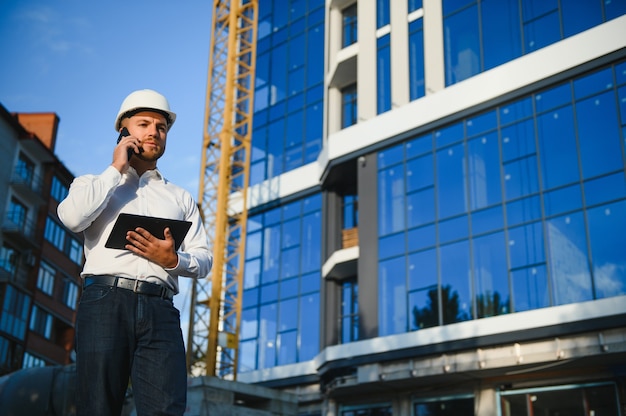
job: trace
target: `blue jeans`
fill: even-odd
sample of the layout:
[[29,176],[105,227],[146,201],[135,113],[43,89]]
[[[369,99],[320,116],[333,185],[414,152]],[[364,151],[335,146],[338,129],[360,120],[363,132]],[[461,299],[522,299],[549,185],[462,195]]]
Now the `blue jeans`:
[[130,378],[137,415],[182,415],[186,408],[187,379],[185,350],[180,325],[180,314],[171,301],[160,297],[137,294],[132,291],[98,284],[93,284],[84,289],[78,308],[76,328],[77,370],[77,416],[120,415]]

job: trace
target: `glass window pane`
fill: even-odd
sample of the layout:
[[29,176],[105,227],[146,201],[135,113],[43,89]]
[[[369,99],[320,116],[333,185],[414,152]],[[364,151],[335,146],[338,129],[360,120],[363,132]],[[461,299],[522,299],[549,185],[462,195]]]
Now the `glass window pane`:
[[408,232],[408,251],[413,251],[424,248],[434,246],[436,243],[436,228],[434,224],[422,227],[413,229]]
[[624,198],[626,195],[626,182],[623,171],[619,173],[592,180],[589,180],[584,183],[585,197],[586,206],[591,206],[611,201],[612,200]]
[[517,201],[511,202],[506,205],[507,215],[507,222],[509,226],[515,225],[536,220],[541,218],[541,206],[539,196],[532,196],[534,197],[525,198]]
[[488,70],[518,57],[522,55],[522,46],[520,22],[520,14],[518,0],[484,0],[481,2],[482,24],[482,33],[484,57],[484,70]]
[[377,28],[380,28],[390,23],[390,0],[376,0],[376,14]]
[[424,60],[424,40],[422,19],[418,19],[409,23],[409,88],[410,100],[412,101],[425,95],[425,83]]
[[260,294],[262,303],[275,302],[278,298],[279,294],[278,293],[278,283],[272,283],[261,286],[261,292]]
[[602,298],[626,294],[626,258],[623,253],[626,242],[626,200],[588,210],[588,214],[591,254],[593,261],[593,272],[596,298]]
[[434,187],[433,187],[407,195],[407,222],[409,228],[429,223],[435,221],[435,214]]
[[407,192],[412,192],[424,188],[432,186],[434,183],[434,174],[433,158],[432,154],[427,154],[427,155],[407,161],[406,167],[407,183]]
[[379,239],[378,253],[379,259],[382,259],[391,257],[405,253],[405,234],[402,232],[400,233],[386,236]]
[[445,54],[446,86],[452,85],[479,73],[481,69],[480,64],[480,50],[479,39],[478,16],[477,6],[474,5],[444,19],[444,32]]
[[409,267],[409,271],[408,275],[409,279],[409,284],[408,289],[411,291],[427,288],[434,286],[436,287],[438,281],[437,276],[437,259],[436,250],[432,249],[412,254],[408,256]]
[[376,69],[377,83],[377,113],[380,114],[391,109],[391,61],[390,38],[390,33],[376,40],[377,42],[377,65]]
[[560,5],[563,19],[563,25],[564,37],[568,37],[581,32],[595,26],[599,25],[602,21],[602,2],[595,0],[578,0],[575,2],[562,1]]
[[464,180],[466,176],[465,171],[466,161],[464,153],[464,144],[460,144],[438,151],[436,164],[437,168],[437,188],[438,218],[444,218],[465,212],[467,208],[465,186]]
[[547,221],[547,227],[549,258],[549,264],[552,283],[554,300],[556,305],[580,302],[593,299],[592,286],[587,253],[587,241],[583,216],[581,212],[555,218]]
[[472,319],[470,290],[471,280],[470,281],[471,271],[469,257],[469,246],[468,241],[465,241],[440,247],[441,290],[443,317],[443,323],[448,324]]
[[241,326],[240,335],[241,339],[256,338],[258,333],[258,320],[257,316],[258,308],[252,308],[250,309],[243,309],[241,316]]
[[467,238],[469,233],[468,226],[469,228],[467,216],[463,215],[463,216],[458,217],[439,222],[439,242],[444,243],[463,238]]
[[582,195],[580,185],[575,185],[544,193],[544,203],[546,216],[550,216],[576,210],[582,208]]
[[301,293],[307,293],[312,292],[319,291],[320,287],[320,272],[311,273],[306,275],[301,275]]
[[543,112],[563,105],[572,102],[570,84],[562,84],[562,85],[554,87],[548,90],[542,92],[535,95],[535,104],[538,112]]
[[263,254],[263,259],[262,282],[267,283],[278,279],[278,274],[280,254],[280,226],[266,227],[264,231]]
[[461,141],[464,137],[464,123],[461,122],[445,127],[443,129],[435,131],[435,135],[436,147],[439,148]]
[[557,0],[526,0],[521,2],[524,21],[528,21],[536,18],[547,13],[557,10],[558,6]]
[[[297,327],[298,317],[298,298],[291,298],[286,300],[282,300],[279,304],[279,310],[280,314],[279,321],[279,331],[284,331],[298,328]],[[285,298],[284,296],[281,292],[281,297]]]
[[466,119],[466,136],[471,137],[481,134],[483,134],[491,130],[494,130],[497,126],[497,118],[495,110],[494,110]]
[[407,309],[406,260],[404,256],[390,260],[379,262],[379,336],[403,333],[407,331]]
[[571,105],[540,116],[537,121],[542,173],[542,182],[545,190],[574,182],[579,180],[578,158],[573,114]]
[[470,197],[470,207],[472,210],[486,207],[492,205],[501,201],[500,163],[499,162],[499,147],[496,133],[492,133],[470,141],[469,140],[467,145],[468,153],[467,159]]
[[624,169],[620,139],[620,131],[614,92],[610,91],[576,103],[577,122],[583,177],[589,178],[613,171]]
[[410,331],[432,327],[439,325],[438,310],[439,301],[438,296],[437,286],[435,285],[429,288],[415,291],[409,293],[409,304],[410,326]]
[[239,347],[240,358],[239,359],[239,371],[243,372],[255,370],[257,367],[256,357],[257,351],[257,340],[249,340],[240,342]]
[[284,221],[282,225],[282,240],[281,247],[285,248],[300,244],[300,219],[299,217],[292,220]]
[[356,124],[357,120],[357,93],[356,84],[353,84],[346,87],[341,90],[342,98],[342,129],[350,126]]
[[319,345],[320,319],[315,319],[320,316],[320,306],[319,293],[314,293],[302,297],[300,300],[300,309],[301,309],[299,326],[300,344],[300,351],[298,357],[298,362],[308,361],[314,358],[319,353]]
[[443,11],[444,15],[447,15],[457,10],[470,4],[472,4],[476,2],[476,0],[444,0],[442,1],[443,5]]
[[544,265],[537,265],[532,267],[516,270],[511,272],[513,291],[513,308],[515,312],[519,312],[551,306],[550,305],[547,276]]
[[471,215],[471,229],[473,235],[481,234],[490,231],[495,231],[504,227],[504,222],[502,206],[499,205],[492,208],[474,212]]
[[301,245],[302,249],[301,254],[301,267],[302,273],[306,273],[320,269],[321,259],[321,215],[319,211],[315,211],[310,214],[303,217],[302,220],[302,237]]
[[537,19],[524,24],[525,53],[529,53],[535,51],[560,40],[561,38],[559,17],[558,13],[555,11]]
[[279,341],[278,358],[277,365],[282,365],[291,364],[296,362],[297,346],[297,331],[290,331],[288,332],[284,332],[279,335]]
[[535,140],[535,129],[533,119],[519,122],[501,129],[503,162],[534,154],[536,151]]
[[539,189],[536,157],[532,156],[512,162],[508,163],[504,165],[504,175],[506,199],[509,200],[537,193]]
[[532,102],[530,96],[511,103],[505,105],[500,108],[500,121],[501,125],[505,125],[515,121],[523,119],[532,116],[533,114]]
[[250,260],[245,263],[244,274],[244,288],[246,289],[258,286],[260,282],[260,274],[261,262],[259,258],[254,260]]
[[406,158],[409,159],[423,154],[432,152],[433,148],[432,139],[432,134],[426,134],[428,135],[421,136],[415,139],[408,141],[405,146],[406,152]]
[[418,9],[422,8],[422,0],[408,0],[408,11],[409,13]]
[[493,234],[473,239],[473,260],[474,280],[477,312],[476,316],[480,318],[510,313],[509,303],[510,299],[509,286],[507,269],[505,237],[503,232]]
[[510,256],[510,267],[515,268],[538,264],[544,262],[544,244],[543,229],[540,222],[534,223],[510,229],[509,232],[509,239],[508,244]]
[[379,235],[384,235],[403,230],[405,227],[405,190],[404,171],[402,166],[397,166],[379,172],[378,177],[379,211]]
[[274,367],[276,363],[276,353],[277,307],[275,303],[262,306],[260,310],[259,341],[259,359],[258,368],[261,369]]
[[574,93],[575,99],[585,98],[596,93],[602,92],[613,88],[613,72],[611,68],[607,68],[580,78],[573,81]]
[[298,277],[280,281],[280,295],[282,299],[298,295],[299,281]]
[[281,278],[286,278],[295,276],[299,274],[300,269],[299,265],[300,261],[300,246],[296,246],[289,249],[283,250],[281,257]]
[[271,51],[271,69],[270,74],[272,87],[271,90],[271,98],[270,103],[274,104],[286,97],[287,85],[286,87],[287,79],[287,43],[273,47]]
[[378,169],[380,170],[386,167],[390,167],[391,166],[402,162],[404,157],[404,149],[402,145],[397,145],[383,150],[378,153]]
[[[324,55],[324,25],[321,24],[309,29],[307,33],[307,62],[306,60],[307,72],[306,77],[307,87],[311,87],[315,85],[323,82],[324,72],[324,59],[322,58]],[[309,19],[313,16],[309,14]],[[323,9],[320,9],[322,12],[323,17]]]
[[342,26],[343,27],[342,46],[346,47],[356,42],[357,42],[357,5],[356,3],[342,10],[343,19]]

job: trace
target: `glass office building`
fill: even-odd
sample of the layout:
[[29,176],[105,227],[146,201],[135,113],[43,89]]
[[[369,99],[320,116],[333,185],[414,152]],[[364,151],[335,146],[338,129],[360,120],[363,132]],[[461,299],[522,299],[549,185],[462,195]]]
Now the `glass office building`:
[[626,408],[626,0],[260,0],[251,186],[238,379],[297,394],[301,415],[504,415],[549,414],[620,415]]

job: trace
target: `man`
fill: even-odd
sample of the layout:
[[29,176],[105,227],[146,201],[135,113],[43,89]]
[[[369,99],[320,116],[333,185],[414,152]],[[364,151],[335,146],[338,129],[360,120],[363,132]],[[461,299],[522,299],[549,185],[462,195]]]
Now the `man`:
[[[119,133],[125,127],[129,135],[120,138],[113,152],[113,162],[99,175],[87,175],[76,178],[70,187],[68,196],[58,207],[59,218],[73,232],[84,232],[86,261],[82,272],[83,292],[78,309],[76,326],[77,412],[79,416],[120,415],[130,377],[138,415],[182,415],[186,407],[186,366],[179,311],[173,306],[172,296],[178,292],[178,277],[203,278],[207,276],[212,264],[206,235],[196,203],[188,192],[166,180],[157,168],[157,161],[164,154],[168,132],[176,118],[165,97],[153,90],[140,90],[132,93],[122,102],[114,127]],[[120,213],[190,221],[192,225],[177,251],[170,228],[165,228],[163,235],[153,235],[140,226],[127,232],[125,249],[106,248],[105,244]]]

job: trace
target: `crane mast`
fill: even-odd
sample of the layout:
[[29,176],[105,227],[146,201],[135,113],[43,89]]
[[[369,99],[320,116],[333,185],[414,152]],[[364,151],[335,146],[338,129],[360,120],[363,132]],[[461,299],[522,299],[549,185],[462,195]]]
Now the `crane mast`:
[[212,31],[210,46],[199,194],[199,206],[213,251],[214,262],[210,279],[194,280],[191,290],[191,300],[187,355],[188,372],[193,375],[210,375],[237,380],[239,333],[245,257],[245,247],[252,125],[258,8],[258,0],[214,0],[212,14]]

